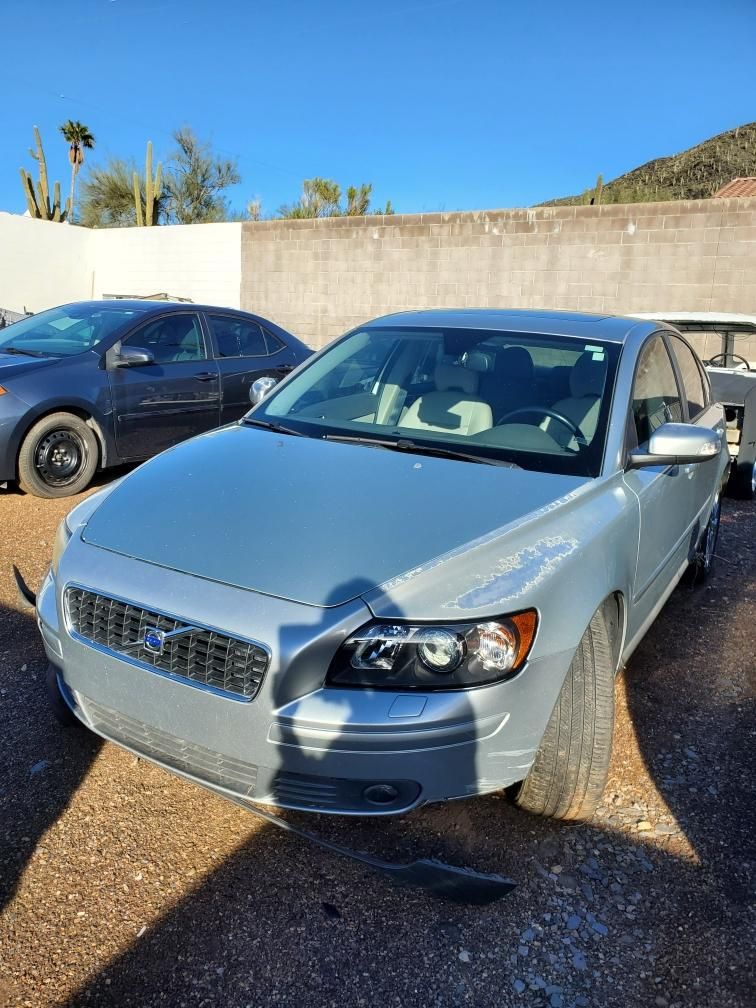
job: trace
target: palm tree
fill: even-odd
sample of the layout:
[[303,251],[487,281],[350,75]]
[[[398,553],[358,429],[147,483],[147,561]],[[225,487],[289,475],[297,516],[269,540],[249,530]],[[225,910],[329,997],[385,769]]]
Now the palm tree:
[[84,161],[84,149],[92,149],[95,145],[95,138],[86,125],[78,121],[73,121],[69,119],[59,127],[64,138],[69,144],[69,160],[71,164],[70,211],[70,218],[73,223],[74,215],[75,184],[77,174]]

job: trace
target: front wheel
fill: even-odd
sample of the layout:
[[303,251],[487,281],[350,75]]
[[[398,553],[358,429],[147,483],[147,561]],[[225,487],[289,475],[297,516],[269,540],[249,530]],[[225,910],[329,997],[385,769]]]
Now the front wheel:
[[21,489],[37,497],[50,498],[66,497],[81,492],[89,485],[96,471],[99,457],[97,438],[91,428],[79,416],[61,412],[43,418],[33,425],[22,442],[18,458],[18,476]]
[[596,612],[577,648],[532,766],[514,799],[519,807],[532,813],[557,819],[574,820],[590,818],[600,803],[607,779],[612,747],[614,719],[614,664],[606,625],[602,613]]

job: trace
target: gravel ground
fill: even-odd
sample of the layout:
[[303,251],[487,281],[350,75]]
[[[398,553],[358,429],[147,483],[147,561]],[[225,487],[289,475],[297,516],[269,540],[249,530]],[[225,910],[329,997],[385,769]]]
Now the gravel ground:
[[340,820],[291,814],[289,820],[373,853],[399,860],[425,855],[513,876],[520,884],[509,897],[487,908],[461,907],[393,886],[381,877],[259,822],[238,808],[92,737],[60,728],[45,708],[43,654],[32,618],[19,610],[7,571],[14,560],[36,587],[48,561],[56,523],[73,502],[42,501],[12,493],[0,496],[0,755],[0,1006],[92,1005],[251,1008],[264,1005],[343,1006],[635,1006],[753,1006],[755,998],[756,707],[756,507],[727,501],[724,511],[717,573],[707,588],[677,590],[617,684],[618,717],[613,765],[604,805],[590,823],[558,825],[519,813],[501,796],[424,809],[396,820]]

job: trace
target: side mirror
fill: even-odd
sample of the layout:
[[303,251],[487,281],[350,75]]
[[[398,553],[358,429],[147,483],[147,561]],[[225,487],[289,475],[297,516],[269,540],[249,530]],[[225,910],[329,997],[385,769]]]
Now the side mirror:
[[154,355],[148,350],[141,348],[126,346],[122,346],[119,353],[113,357],[113,366],[118,367],[133,367],[154,364]]
[[257,405],[269,393],[276,383],[276,379],[271,376],[264,376],[255,380],[250,387],[249,398],[252,405]]
[[721,449],[721,436],[714,430],[693,425],[678,423],[665,423],[654,432],[649,440],[647,453],[636,450],[630,453],[628,462],[631,469],[649,466],[691,464],[706,461],[717,456]]

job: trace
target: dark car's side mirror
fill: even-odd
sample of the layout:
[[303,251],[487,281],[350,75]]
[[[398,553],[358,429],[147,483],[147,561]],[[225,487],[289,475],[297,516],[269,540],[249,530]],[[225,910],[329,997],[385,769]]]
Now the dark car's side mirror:
[[692,464],[706,461],[717,456],[721,449],[721,436],[714,430],[687,424],[670,422],[662,425],[651,435],[645,452],[636,449],[630,453],[628,460],[629,469],[651,466]]
[[129,367],[142,366],[154,364],[154,356],[151,351],[142,348],[127,346],[122,346],[119,352],[114,355],[112,359],[112,365],[115,367]]
[[270,391],[276,384],[276,379],[271,376],[263,376],[254,381],[250,387],[249,396],[252,405],[257,405]]

